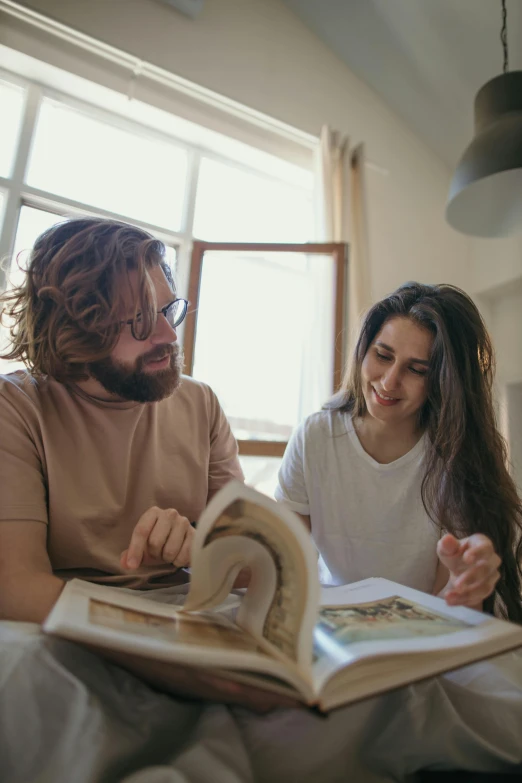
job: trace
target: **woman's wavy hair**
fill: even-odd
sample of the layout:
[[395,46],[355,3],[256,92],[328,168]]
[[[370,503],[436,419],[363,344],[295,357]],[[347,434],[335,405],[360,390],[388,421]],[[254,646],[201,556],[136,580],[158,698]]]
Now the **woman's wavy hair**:
[[361,417],[367,412],[362,389],[361,366],[366,353],[387,320],[396,317],[405,317],[431,332],[434,337],[427,380],[427,401],[419,413],[419,425],[427,434],[426,470],[422,484],[422,500],[427,513],[440,528],[461,538],[475,533],[482,533],[489,537],[502,561],[501,576],[494,593],[485,603],[485,609],[522,624],[521,578],[522,536],[522,505],[507,467],[507,449],[497,427],[493,401],[494,353],[489,335],[477,307],[463,291],[451,285],[424,285],[410,281],[373,306],[365,316],[352,361],[339,392],[325,407]]
[[67,220],[52,227],[40,235],[31,250],[23,283],[0,296],[0,308],[11,335],[11,347],[1,358],[22,361],[34,375],[48,375],[62,382],[86,379],[88,365],[92,362],[107,358],[115,347],[122,328],[123,309],[123,295],[131,269],[137,273],[137,298],[134,315],[141,314],[135,326],[136,339],[145,340],[153,331],[157,316],[155,289],[150,274],[151,268],[160,264],[174,291],[170,269],[164,259],[165,245],[145,231],[129,224],[108,219],[83,218]]

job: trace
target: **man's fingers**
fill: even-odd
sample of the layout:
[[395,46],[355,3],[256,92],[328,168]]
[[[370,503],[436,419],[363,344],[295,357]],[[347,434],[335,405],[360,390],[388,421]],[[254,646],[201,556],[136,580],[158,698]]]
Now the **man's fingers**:
[[135,569],[142,565],[152,565],[162,562],[168,562],[179,567],[188,565],[190,561],[190,554],[194,532],[188,519],[174,509],[166,509],[162,510],[156,507],[152,507],[142,515],[133,531],[128,549],[123,552],[120,561],[123,569]]
[[158,559],[162,557],[163,550],[172,530],[172,522],[166,514],[163,511],[159,516],[149,535],[146,548],[147,553],[152,557]]
[[173,564],[178,567],[186,567],[190,565],[191,560],[191,556],[192,546],[194,534],[192,530],[190,530],[185,537],[183,545],[175,559],[174,558]]
[[177,524],[171,532],[163,548],[162,555],[163,560],[179,567],[187,566],[190,562],[190,556],[192,543],[194,535],[194,529],[189,525]]
[[127,553],[127,566],[132,569],[140,567],[146,548],[149,535],[157,520],[160,511],[157,507],[153,507],[144,513],[138,522],[132,534]]

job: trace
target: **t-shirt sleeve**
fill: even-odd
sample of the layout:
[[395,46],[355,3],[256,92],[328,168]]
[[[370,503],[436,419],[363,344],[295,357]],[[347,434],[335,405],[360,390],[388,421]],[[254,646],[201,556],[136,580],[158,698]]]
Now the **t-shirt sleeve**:
[[221,407],[215,394],[209,388],[210,400],[210,450],[208,480],[208,501],[212,498],[218,491],[232,479],[244,481],[244,477],[238,456],[238,447],[225,414]]
[[41,459],[29,426],[22,415],[9,399],[0,394],[0,521],[16,521],[20,520],[48,522],[47,497]]
[[275,491],[275,498],[296,513],[310,515],[310,509],[305,477],[304,462],[305,432],[305,421],[293,433],[286,449],[278,476],[278,485]]

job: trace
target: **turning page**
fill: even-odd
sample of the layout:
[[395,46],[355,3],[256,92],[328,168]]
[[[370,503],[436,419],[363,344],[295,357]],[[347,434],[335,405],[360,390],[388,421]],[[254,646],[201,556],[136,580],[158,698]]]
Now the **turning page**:
[[237,615],[236,622],[255,637],[261,638],[270,645],[275,654],[298,665],[303,669],[309,670],[312,660],[313,632],[316,623],[320,590],[317,575],[317,553],[307,530],[299,518],[283,506],[239,482],[230,482],[210,503],[198,522],[192,553],[192,579],[190,591],[184,609],[188,611],[198,611],[211,608],[224,599],[231,589],[240,570],[247,566],[251,571],[251,580]]

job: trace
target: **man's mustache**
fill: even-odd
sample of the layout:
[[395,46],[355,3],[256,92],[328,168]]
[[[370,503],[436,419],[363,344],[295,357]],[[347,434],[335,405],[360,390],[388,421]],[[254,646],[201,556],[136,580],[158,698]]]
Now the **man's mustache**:
[[142,355],[141,361],[144,365],[152,361],[160,361],[168,356],[173,357],[171,356],[177,357],[179,353],[179,346],[172,344],[165,344],[167,345],[158,346],[145,354]]

